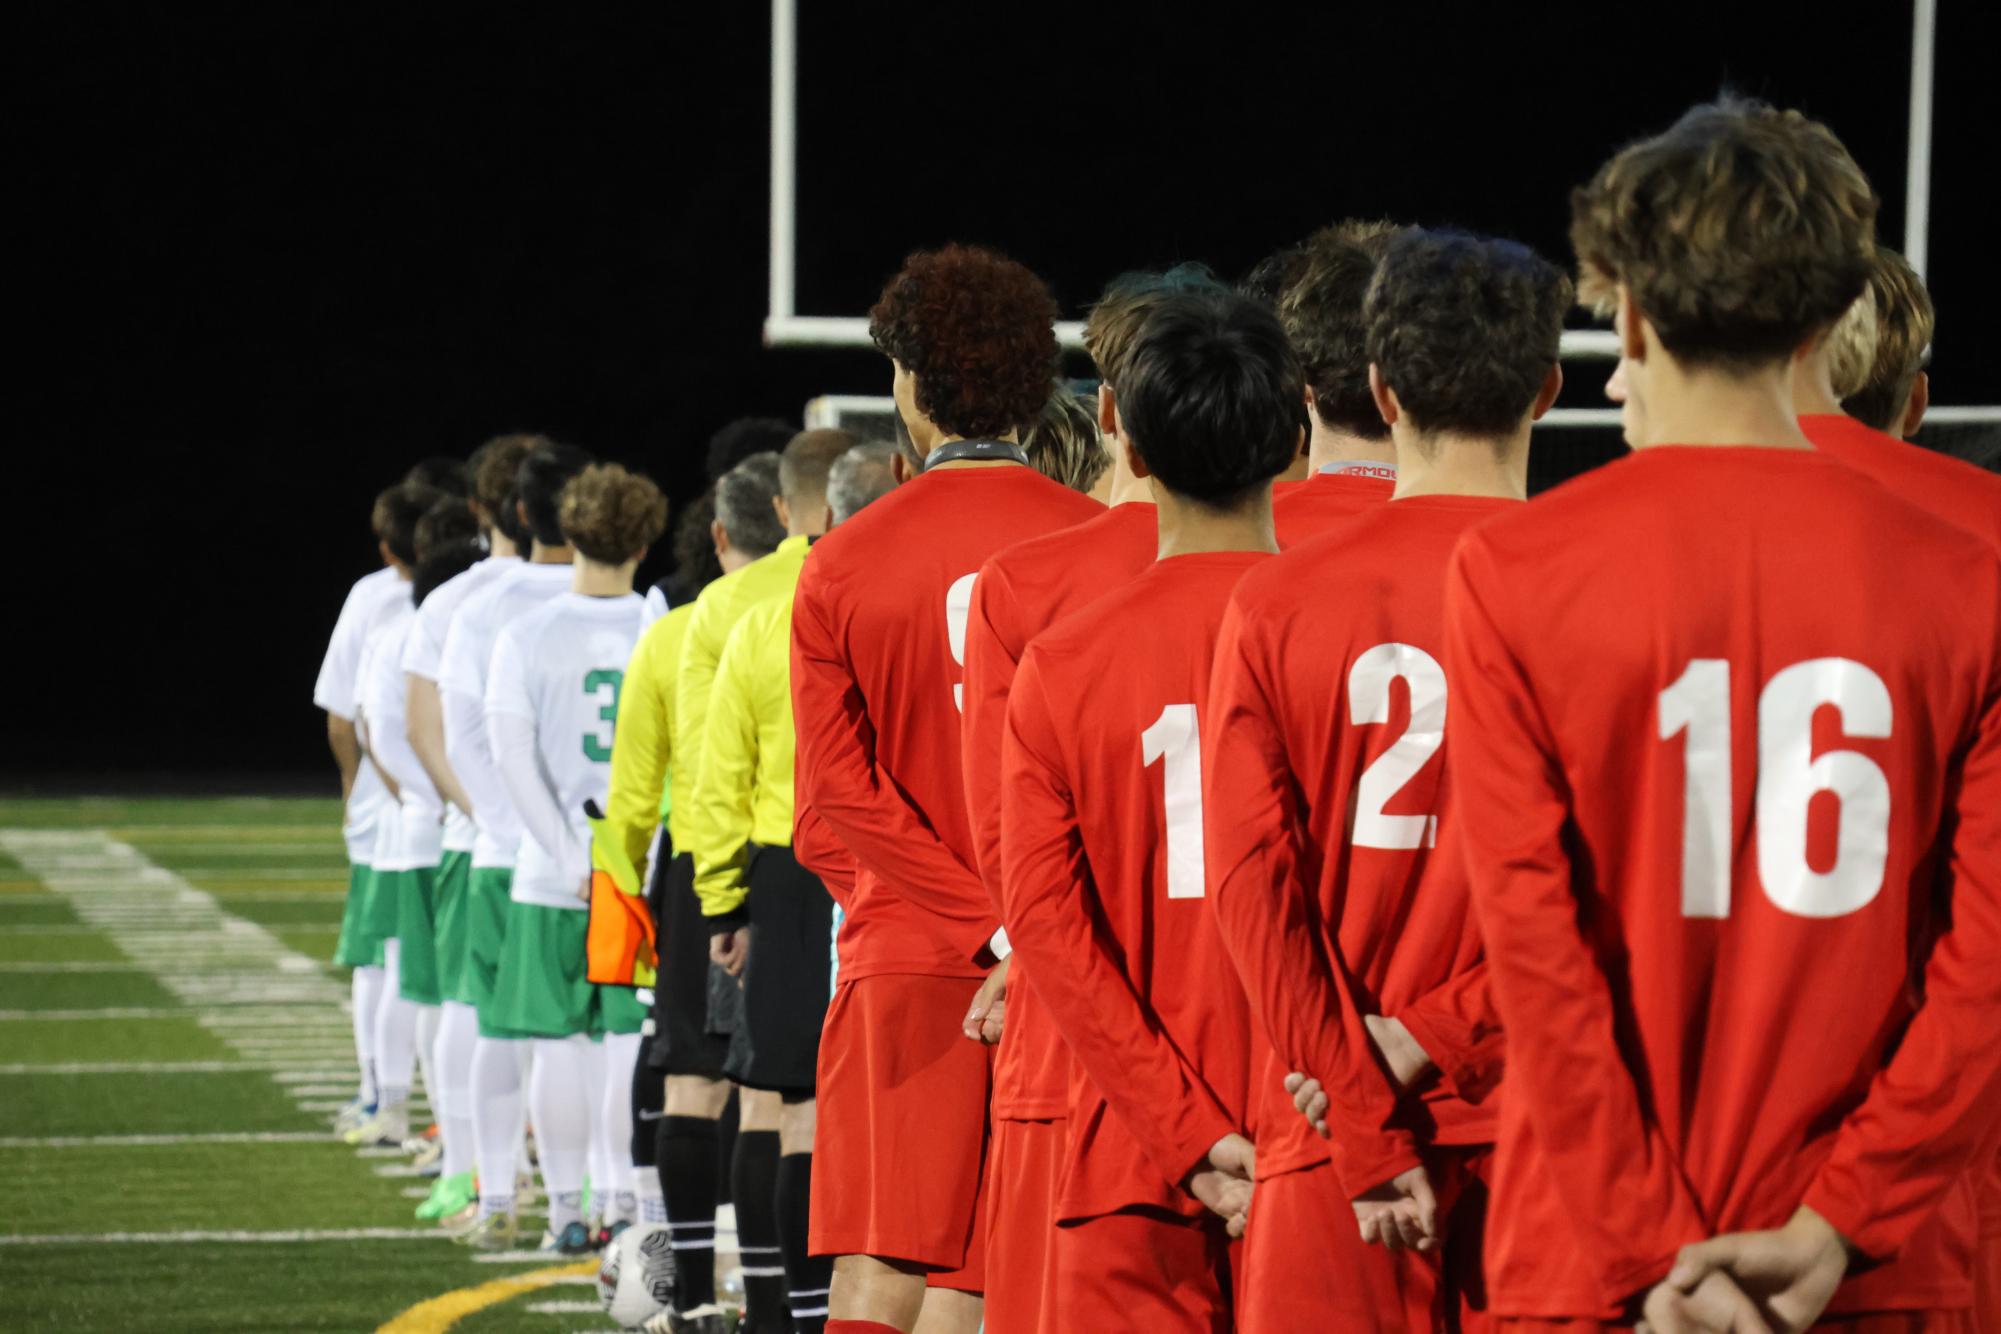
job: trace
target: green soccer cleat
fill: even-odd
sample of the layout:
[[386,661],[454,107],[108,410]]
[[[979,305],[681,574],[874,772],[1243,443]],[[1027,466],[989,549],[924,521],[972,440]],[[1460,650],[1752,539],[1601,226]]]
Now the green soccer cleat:
[[428,1221],[443,1218],[459,1212],[476,1199],[472,1172],[463,1172],[453,1176],[440,1178],[434,1185],[428,1198],[416,1207],[415,1215],[418,1219]]

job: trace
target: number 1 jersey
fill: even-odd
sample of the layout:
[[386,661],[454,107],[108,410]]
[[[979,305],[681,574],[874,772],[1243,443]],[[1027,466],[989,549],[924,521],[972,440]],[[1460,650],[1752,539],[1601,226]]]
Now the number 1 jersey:
[[1971,1213],[1962,1173],[1996,1115],[2001,987],[2001,564],[1990,549],[1838,463],[1806,449],[1651,447],[1473,529],[1460,544],[1446,586],[1446,669],[1454,691],[1446,760],[1508,1057],[1486,1260],[1497,1314],[1602,1317],[1666,1273],[1678,1246],[1716,1233],[1778,1226],[1805,1202],[1881,1264],[1843,1283],[1830,1312],[1964,1306]]

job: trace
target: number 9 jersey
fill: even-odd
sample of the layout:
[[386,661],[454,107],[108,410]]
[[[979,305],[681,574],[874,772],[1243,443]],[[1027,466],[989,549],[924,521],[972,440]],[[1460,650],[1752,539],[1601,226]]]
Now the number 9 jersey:
[[1456,552],[1446,591],[1446,666],[1455,693],[1446,759],[1508,1056],[1487,1254],[1491,1308],[1499,1315],[1604,1318],[1666,1273],[1679,1246],[1718,1233],[1779,1226],[1805,1203],[1878,1264],[1841,1285],[1829,1314],[1964,1307],[1972,1226],[1964,1169],[1995,1123],[2001,1025],[2001,563],[1986,544],[1894,497],[1873,481],[1806,449],[1652,447],[1471,531]]

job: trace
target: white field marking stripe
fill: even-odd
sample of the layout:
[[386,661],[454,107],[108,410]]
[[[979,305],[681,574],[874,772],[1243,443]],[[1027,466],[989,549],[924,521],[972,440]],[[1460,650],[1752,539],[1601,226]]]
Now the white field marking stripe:
[[[476,1253],[471,1257],[476,1263],[497,1264],[547,1263],[553,1260],[579,1259],[583,1257],[566,1257],[538,1250],[518,1250]],[[440,1232],[435,1235],[445,1235]]]
[[327,1141],[327,1136],[320,1133],[292,1132],[246,1132],[236,1133],[145,1134],[94,1136],[0,1137],[0,1148],[153,1147],[199,1144],[288,1144]]
[[373,1240],[448,1240],[446,1234],[437,1229],[377,1228],[365,1228],[261,1232],[245,1231],[118,1232],[86,1234],[0,1234],[0,1246],[75,1245],[109,1243],[161,1244],[201,1244],[234,1243],[254,1244]]
[[293,1075],[299,1080],[321,1080],[351,1076],[354,1071],[297,1070],[298,1061],[254,1060],[198,1060],[161,1062],[129,1061],[0,1064],[0,1075],[127,1074],[178,1074],[255,1072],[259,1071]]
[[[0,926],[0,938],[19,936],[70,936],[103,934],[99,928],[77,925],[27,925],[23,926]],[[0,899],[0,903],[14,901],[18,896],[8,895]],[[36,898],[52,898],[57,896],[37,893]]]
[[192,1012],[182,1008],[113,1007],[111,1008],[71,1010],[0,1010],[0,1022],[45,1021],[173,1020],[193,1020]]
[[49,974],[78,973],[115,973],[136,971],[143,966],[132,962],[74,962],[58,963],[27,961],[0,963],[0,973],[26,973]]
[[545,1314],[568,1314],[601,1313],[603,1309],[600,1303],[593,1301],[553,1300],[526,1304],[524,1309],[532,1313]]

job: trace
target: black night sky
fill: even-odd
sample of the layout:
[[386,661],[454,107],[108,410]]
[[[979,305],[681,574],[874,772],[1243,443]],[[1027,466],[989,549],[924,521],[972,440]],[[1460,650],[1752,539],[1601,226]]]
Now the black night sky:
[[[16,515],[15,711],[0,744],[0,780],[12,791],[163,786],[180,779],[243,790],[334,791],[311,680],[346,587],[373,564],[368,501],[420,454],[463,453],[499,429],[544,430],[649,471],[679,498],[692,492],[707,434],[739,414],[796,416],[814,394],[887,392],[887,364],[869,351],[765,350],[768,6],[720,5],[489,7],[473,15],[414,7],[49,8],[16,30],[12,188],[16,407],[5,489]],[[1832,124],[1879,187],[1885,240],[1902,243],[1910,7],[1682,4],[1208,6],[1194,18],[1162,5],[801,3],[799,311],[859,315],[908,250],[954,238],[998,245],[1045,274],[1071,318],[1119,270],[1201,258],[1229,276],[1322,223],[1357,213],[1511,234],[1566,262],[1567,194],[1610,150],[1726,86],[1803,108]],[[1968,0],[1942,2],[1930,278],[1942,317],[1933,396],[1955,404],[2001,402],[2000,278],[1991,243],[1996,21]],[[1574,362],[1567,405],[1600,406],[1601,367]],[[1542,436],[1540,469],[1563,471],[1566,436]]]

